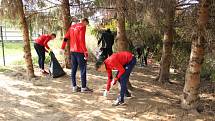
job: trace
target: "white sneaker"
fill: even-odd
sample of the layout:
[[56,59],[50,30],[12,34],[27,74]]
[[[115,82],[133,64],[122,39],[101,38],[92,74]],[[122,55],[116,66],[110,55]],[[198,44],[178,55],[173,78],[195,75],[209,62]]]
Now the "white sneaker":
[[88,88],[89,87],[84,87],[86,88],[81,88],[81,92],[84,92],[82,93],[87,92],[93,92],[93,90]]
[[79,92],[81,90],[80,87],[76,86],[74,87],[72,87],[72,92]]

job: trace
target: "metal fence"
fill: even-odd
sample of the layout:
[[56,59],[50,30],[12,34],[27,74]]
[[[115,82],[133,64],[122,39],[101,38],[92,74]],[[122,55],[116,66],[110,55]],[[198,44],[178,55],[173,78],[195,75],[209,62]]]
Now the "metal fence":
[[3,39],[4,41],[3,36],[3,28],[4,27],[0,26],[0,33],[1,41],[2,49],[3,61],[4,67],[5,65],[5,58],[4,47],[4,43]]
[[[18,28],[12,27],[7,27],[4,25],[0,24],[0,45],[1,43],[0,48],[0,65],[4,65],[5,66],[6,64],[10,64],[11,59],[17,58],[17,54],[14,54],[18,52],[17,51],[16,46],[14,47],[12,54],[10,54],[12,53],[7,51],[9,51],[10,48],[11,50],[11,44],[12,46],[16,45],[22,45],[23,37],[22,31]],[[36,39],[39,35],[40,31],[39,32],[35,32],[31,34],[32,36],[31,35],[31,40],[32,40]],[[19,53],[19,57],[21,57],[20,55]],[[15,50],[16,52],[14,52]],[[9,54],[7,53],[11,53]],[[19,49],[20,51],[20,48]]]

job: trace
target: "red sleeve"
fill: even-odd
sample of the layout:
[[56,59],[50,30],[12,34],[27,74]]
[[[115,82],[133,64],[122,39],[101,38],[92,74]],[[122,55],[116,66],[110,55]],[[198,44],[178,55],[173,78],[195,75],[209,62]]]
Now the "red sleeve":
[[124,74],[125,70],[123,66],[117,61],[113,62],[115,63],[111,63],[114,64],[111,66],[115,67],[115,70],[116,68],[119,72],[117,76],[118,79]]
[[112,70],[108,69],[110,70],[107,70],[108,76],[107,85],[106,86],[106,90],[109,91],[111,86],[112,76]]
[[64,37],[65,38],[70,39],[70,27]]
[[52,39],[50,38],[52,37],[48,36],[45,38],[44,45],[46,48],[46,49],[50,49],[48,45],[48,42]]
[[64,39],[61,47],[61,49],[65,49],[67,42],[65,42]]
[[67,40],[70,39],[70,30],[69,32],[70,28],[65,35],[61,48],[61,49],[65,49],[67,42],[66,40],[65,42],[65,37]]
[[85,52],[86,54],[87,52],[87,50],[85,41],[86,27],[87,26],[85,26],[81,28],[80,35],[80,40],[83,42],[84,46],[83,44],[83,49]]
[[45,52],[48,52],[47,48],[46,50],[45,48]]

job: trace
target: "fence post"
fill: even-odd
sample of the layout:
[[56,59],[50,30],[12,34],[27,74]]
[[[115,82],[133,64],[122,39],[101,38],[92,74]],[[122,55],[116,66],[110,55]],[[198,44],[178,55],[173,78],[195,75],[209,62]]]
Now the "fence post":
[[1,38],[2,42],[1,40],[2,44],[2,50],[3,54],[2,52],[3,56],[3,62],[5,67],[5,58],[4,47],[3,34],[3,30],[1,25],[0,27],[0,32]]

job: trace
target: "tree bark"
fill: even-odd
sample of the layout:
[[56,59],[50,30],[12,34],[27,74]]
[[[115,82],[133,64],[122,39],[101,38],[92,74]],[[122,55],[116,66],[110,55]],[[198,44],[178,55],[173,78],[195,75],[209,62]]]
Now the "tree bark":
[[32,63],[32,59],[31,50],[29,37],[28,24],[27,25],[25,14],[23,8],[23,4],[22,0],[16,0],[18,12],[19,13],[20,23],[22,27],[21,27],[23,32],[23,36],[24,50],[24,57],[27,69],[27,75],[29,79],[35,77],[34,72],[33,64]]
[[123,51],[128,50],[128,42],[126,37],[125,24],[125,0],[117,0],[116,3],[117,7],[118,5],[117,10],[117,38],[116,36],[117,42],[117,51]]
[[198,102],[199,98],[198,91],[200,84],[200,73],[202,64],[204,59],[204,55],[206,39],[205,37],[206,31],[206,24],[208,23],[209,15],[208,7],[209,5],[209,0],[200,0],[198,13],[197,28],[197,33],[194,35],[192,43],[192,49],[191,51],[189,64],[186,72],[185,79],[185,85],[183,91],[182,99],[181,100],[181,104],[182,108],[187,109],[196,109],[198,106]]
[[[62,14],[63,26],[64,30],[64,34],[67,32],[70,26],[71,17],[70,15],[70,11],[69,0],[62,0],[62,4],[61,8]],[[71,68],[71,64],[70,53],[70,41],[68,41],[67,44],[65,51],[64,56],[65,67],[67,68]]]
[[173,40],[174,32],[174,27],[173,29],[174,23],[175,12],[175,8],[174,4],[169,5],[171,6],[167,13],[166,20],[166,22],[163,43],[163,48],[161,60],[160,65],[160,70],[158,78],[159,83],[160,82],[169,82],[170,73],[169,69],[170,70],[171,61],[172,53]]
[[[129,46],[126,35],[125,24],[125,0],[118,0],[116,1],[117,9],[117,35],[116,39],[117,49],[118,52],[127,50],[127,51],[129,50]],[[132,90],[133,88],[129,80],[128,81],[127,85],[128,89]]]

